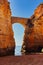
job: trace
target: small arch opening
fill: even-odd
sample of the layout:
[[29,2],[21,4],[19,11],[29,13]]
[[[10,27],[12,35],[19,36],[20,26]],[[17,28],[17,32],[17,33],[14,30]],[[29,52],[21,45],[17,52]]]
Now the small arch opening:
[[24,33],[25,28],[23,27],[24,26],[18,23],[14,23],[12,26],[14,34],[15,42],[16,47],[15,48],[15,54],[16,56],[21,55],[23,55],[21,53],[21,49],[23,41]]

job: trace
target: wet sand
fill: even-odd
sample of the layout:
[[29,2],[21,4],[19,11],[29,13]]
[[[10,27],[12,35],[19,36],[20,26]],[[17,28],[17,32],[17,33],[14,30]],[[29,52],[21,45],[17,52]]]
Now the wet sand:
[[43,54],[32,54],[34,55],[29,55],[17,56],[10,56],[0,57],[0,65],[43,65]]

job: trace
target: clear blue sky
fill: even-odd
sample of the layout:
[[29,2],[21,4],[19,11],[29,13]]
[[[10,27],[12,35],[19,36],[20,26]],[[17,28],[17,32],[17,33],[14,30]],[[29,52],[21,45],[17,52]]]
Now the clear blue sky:
[[[9,0],[10,2],[10,7],[12,12],[12,16],[21,17],[29,18],[34,12],[34,11],[39,4],[42,3],[43,3],[43,0]],[[22,43],[22,39],[24,30],[23,26],[20,24],[13,24],[13,29],[16,41],[17,45],[20,45]]]
[[34,11],[39,4],[43,2],[43,0],[9,0],[10,2],[12,13],[13,17],[14,16],[26,17],[26,18],[31,16],[34,12]]
[[24,28],[21,24],[17,23],[13,24],[12,28],[13,26],[14,36],[16,44],[17,45],[19,46],[22,45],[23,41],[24,29]]

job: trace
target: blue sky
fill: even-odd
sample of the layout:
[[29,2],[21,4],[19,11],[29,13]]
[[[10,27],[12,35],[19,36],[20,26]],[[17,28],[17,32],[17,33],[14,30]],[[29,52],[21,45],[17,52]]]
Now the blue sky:
[[[39,4],[42,3],[43,3],[43,0],[9,0],[10,2],[10,6],[12,14],[12,16],[20,17],[29,18],[32,14],[33,16],[34,11]],[[24,27],[20,24],[13,24],[13,29],[16,41],[17,45],[20,45],[22,42],[22,40],[24,32]]]
[[13,16],[26,17],[26,18],[31,16],[34,12],[34,11],[39,4],[43,2],[43,0],[9,0],[10,2],[12,14]]
[[14,36],[16,44],[16,45],[21,46],[23,42],[23,37],[25,28],[24,30],[24,28],[21,24],[17,23],[13,24],[13,26]]

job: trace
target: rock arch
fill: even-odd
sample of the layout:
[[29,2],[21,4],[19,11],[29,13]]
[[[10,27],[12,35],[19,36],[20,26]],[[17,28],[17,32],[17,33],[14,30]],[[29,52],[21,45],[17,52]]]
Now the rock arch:
[[24,53],[29,52],[27,53],[34,52],[38,52],[36,51],[40,52],[41,48],[43,48],[43,3],[38,6],[35,11],[33,15],[31,16],[33,17],[27,18],[15,17],[11,16],[10,2],[9,4],[8,0],[0,0],[0,56],[6,55],[10,55],[14,54],[15,44],[15,39],[13,38],[13,34],[12,25],[13,23],[17,23],[17,22],[23,25],[25,28],[24,42],[22,48],[23,52],[26,52]]
[[12,15],[11,20],[12,24],[15,23],[19,23],[23,25],[25,29],[26,25],[26,24],[29,18],[25,18],[19,17],[13,17]]

